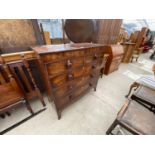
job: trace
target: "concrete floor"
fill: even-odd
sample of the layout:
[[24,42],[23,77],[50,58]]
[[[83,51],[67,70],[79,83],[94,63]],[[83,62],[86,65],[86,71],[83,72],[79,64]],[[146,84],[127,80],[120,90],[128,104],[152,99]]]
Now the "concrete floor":
[[[48,101],[46,96],[45,99],[47,106],[47,110],[34,117],[23,124],[14,129],[7,133],[11,135],[21,135],[34,134],[38,135],[43,134],[84,134],[89,135],[98,134],[96,135],[104,134],[115,118],[119,110],[125,101],[125,96],[128,92],[130,84],[135,80],[140,77],[144,75],[152,74],[151,68],[153,61],[149,60],[149,55],[150,57],[151,52],[146,54],[142,54],[137,64],[136,62],[128,64],[121,64],[119,70],[114,72],[107,76],[105,76],[101,79],[99,79],[97,90],[96,93],[92,90],[79,100],[75,103],[68,107],[62,112],[62,119],[58,121],[55,109],[52,102],[52,106]],[[30,115],[24,106],[21,106],[12,111],[12,116],[5,119],[0,119],[0,131]],[[36,111],[42,108],[41,104],[37,99],[31,103],[33,109]]]

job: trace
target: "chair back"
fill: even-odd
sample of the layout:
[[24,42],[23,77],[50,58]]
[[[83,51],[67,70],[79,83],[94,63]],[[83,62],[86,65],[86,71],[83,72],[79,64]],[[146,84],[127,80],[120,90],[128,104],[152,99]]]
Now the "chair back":
[[17,84],[16,80],[14,79],[7,65],[3,63],[3,60],[0,56],[0,91],[2,96],[3,92],[2,94],[2,88],[8,87],[12,88],[12,90],[18,91],[18,93],[22,94],[22,92],[18,85]]
[[27,99],[30,99],[36,96],[36,89],[38,89],[38,87],[37,87],[33,77],[31,71],[29,67],[29,64],[26,59],[25,59],[21,57],[21,60],[20,61],[16,61],[9,63],[8,64],[11,71],[13,75],[16,79],[18,83],[22,89]]

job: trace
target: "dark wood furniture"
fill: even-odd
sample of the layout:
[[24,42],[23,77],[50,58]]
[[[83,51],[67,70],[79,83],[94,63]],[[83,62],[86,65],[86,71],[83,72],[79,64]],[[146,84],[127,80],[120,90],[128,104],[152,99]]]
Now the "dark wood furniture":
[[135,43],[130,42],[126,42],[122,44],[124,49],[124,55],[122,61],[124,63],[129,63],[133,54],[133,51],[135,47]]
[[[38,45],[42,45],[45,44],[41,34],[40,29],[38,24],[37,19],[0,19],[0,54],[5,54],[10,53],[21,52],[30,50],[30,46]],[[40,90],[43,91],[44,91],[44,86],[43,86],[40,78],[39,78],[39,71],[33,60],[31,61],[30,59],[30,67],[32,71],[32,73],[37,84]],[[34,77],[38,77],[38,78],[36,78]]]
[[96,22],[97,22],[96,20],[88,19],[66,19],[64,25],[64,29],[69,39],[75,43],[92,42],[94,42],[94,36],[98,35],[97,34],[97,27]]
[[119,125],[124,128],[131,133],[137,135],[154,135],[155,133],[155,117],[154,113],[150,112],[148,109],[136,102],[137,101],[132,100],[131,102],[127,101],[123,106],[119,112],[116,119],[115,120],[107,131],[106,134],[113,134],[112,132],[117,125]]
[[45,102],[44,101],[41,93],[36,83],[32,74],[28,60],[34,60],[36,61],[35,55],[33,53],[35,52],[24,52],[20,53],[8,54],[2,55],[2,59],[3,58],[5,63],[8,65],[13,76],[16,80],[18,83],[18,84],[22,90],[27,100],[30,100],[34,98],[38,97],[42,103],[43,106],[45,106]]
[[2,114],[15,107],[19,105],[20,104],[24,103],[31,114],[33,114],[34,113],[30,105],[26,99],[23,92],[22,91],[18,85],[16,81],[11,74],[7,65],[2,63],[4,62],[0,56],[0,114]]
[[123,57],[124,52],[123,49],[122,45],[107,45],[106,47],[105,45],[106,53],[110,54],[109,55],[109,56],[106,63],[104,73],[107,75],[112,72],[118,69]]
[[135,32],[131,34],[129,41],[130,42],[126,42],[122,44],[124,47],[125,55],[124,53],[123,61],[124,63],[128,63],[134,59],[136,59],[136,61],[137,61],[143,49],[141,48],[144,42],[147,35],[148,29],[149,28],[144,27],[140,30],[142,31],[135,31]]
[[30,100],[37,97],[39,98],[43,106],[45,107],[46,105],[44,101],[43,97],[34,79],[30,69],[29,64],[25,58],[24,59],[24,55],[22,55],[21,61],[17,61],[9,63],[8,64],[8,65],[12,73],[18,82],[24,93],[27,100]]
[[118,40],[119,36],[119,34],[122,22],[122,19],[67,19],[66,21],[65,19],[64,29],[67,35],[70,40],[76,43],[88,42],[104,44],[108,45],[112,44],[116,44]]
[[97,26],[98,30],[98,33],[96,39],[96,43],[107,44],[105,45],[117,44],[117,43],[119,36],[120,31],[122,23],[123,20],[121,19],[101,19],[97,20],[98,22]]
[[61,111],[68,105],[75,101],[91,88],[95,88],[93,89],[96,90],[98,79],[100,75],[100,71],[104,64],[104,58],[105,48],[103,45],[87,43],[83,43],[81,44],[69,44],[55,45],[37,46],[32,48],[36,53],[38,58],[39,66],[42,72],[43,77],[46,87],[49,99],[50,101],[54,100],[59,120],[61,117]]

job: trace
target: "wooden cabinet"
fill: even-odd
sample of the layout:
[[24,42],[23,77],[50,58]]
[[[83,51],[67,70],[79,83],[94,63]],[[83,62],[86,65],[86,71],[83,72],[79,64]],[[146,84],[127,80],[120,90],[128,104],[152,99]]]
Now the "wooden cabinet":
[[127,63],[129,63],[133,54],[133,52],[135,47],[135,43],[125,42],[127,43],[123,43],[124,52],[124,56],[123,57],[122,62]]
[[106,63],[105,70],[104,72],[106,75],[118,69],[119,66],[122,60],[124,52],[123,47],[122,45],[109,45],[105,46],[105,48],[106,53],[110,54],[109,55],[108,59]]
[[108,45],[112,44],[116,44],[118,40],[121,27],[122,21],[122,19],[102,19],[98,20],[98,32],[97,41],[95,42],[104,44]]
[[43,75],[44,80],[48,94],[50,100],[54,100],[55,105],[57,110],[58,117],[60,120],[61,116],[61,111],[68,105],[75,101],[91,88],[95,88],[93,89],[96,90],[97,83],[100,73],[100,69],[103,67],[104,63],[104,59],[105,48],[103,45],[87,43],[82,43],[84,44],[70,44],[54,45],[38,46],[31,48],[37,53],[38,57],[39,65]]

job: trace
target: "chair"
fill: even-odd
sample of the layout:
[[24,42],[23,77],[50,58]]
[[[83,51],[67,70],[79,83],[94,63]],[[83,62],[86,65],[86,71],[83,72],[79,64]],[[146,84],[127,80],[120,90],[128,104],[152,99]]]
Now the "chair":
[[2,115],[9,110],[23,103],[24,103],[31,114],[35,114],[34,113],[30,105],[26,99],[23,92],[22,91],[19,87],[16,81],[11,74],[9,70],[7,65],[3,63],[3,61],[1,57],[0,58],[0,113],[3,118],[6,116]]
[[[128,94],[125,96],[128,98],[130,96],[133,89],[136,90],[140,85],[141,87],[141,85],[152,89],[155,90],[155,76],[149,76],[144,76],[138,79],[132,84],[131,84]],[[154,75],[155,75],[155,63],[152,68],[152,70],[154,73]]]
[[131,61],[132,63],[135,58],[137,63],[139,57],[143,50],[143,48],[139,48],[135,50],[134,50],[133,54],[131,58]]
[[131,84],[128,94],[125,96],[128,97],[130,96],[133,89],[135,90],[140,86],[144,86],[152,89],[155,90],[155,80],[153,76],[151,77],[147,76],[143,76],[145,77],[142,77],[137,80],[132,84]]
[[136,101],[140,104],[147,108],[151,111],[155,113],[155,90],[149,88],[144,86],[139,86],[141,87],[137,87],[139,88],[132,94],[131,99]]
[[28,61],[24,58],[24,55],[21,55],[21,60],[19,61],[15,61],[8,63],[7,63],[13,75],[16,79],[21,88],[22,89],[27,100],[34,99],[32,98],[38,97],[40,100],[43,106],[45,107],[46,105],[39,89],[36,84],[30,69]]
[[112,132],[115,128],[118,124],[119,125],[125,129],[129,132],[136,135],[145,135],[143,134],[150,135],[154,135],[155,133],[155,117],[154,113],[151,112],[146,108],[135,101],[133,100],[129,101],[127,101],[123,106],[119,112],[117,116],[117,117],[109,128],[106,133],[107,135],[112,134],[113,134]]

